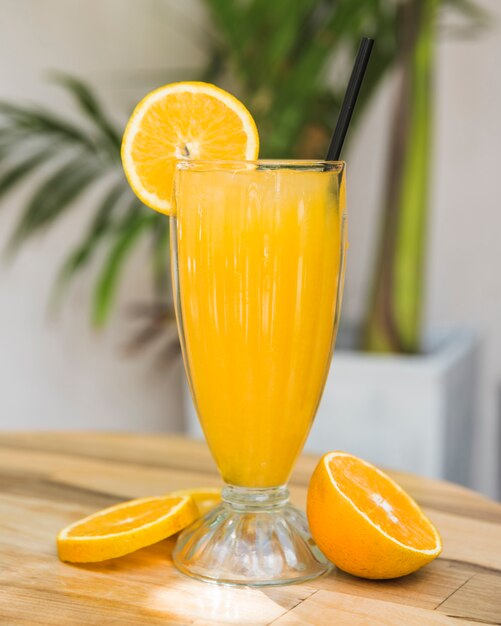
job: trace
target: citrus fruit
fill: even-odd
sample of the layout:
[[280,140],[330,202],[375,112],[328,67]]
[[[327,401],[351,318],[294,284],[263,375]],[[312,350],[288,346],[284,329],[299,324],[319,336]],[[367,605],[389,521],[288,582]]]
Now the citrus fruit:
[[415,571],[436,558],[443,548],[439,533],[414,500],[396,483],[373,465],[354,456],[341,452],[329,452],[321,459],[312,476],[308,490],[307,513],[312,536],[323,553],[339,568],[351,574],[365,578],[380,579],[399,577]]
[[100,511],[64,528],[57,536],[57,545],[59,558],[64,561],[77,562],[96,562],[124,555],[162,540],[176,533],[187,526],[200,516],[197,507],[191,496],[165,496],[143,498],[125,502]]
[[191,496],[195,502],[198,508],[200,517],[202,516],[217,506],[221,501],[221,489],[217,488],[209,488],[196,488],[176,491],[169,494],[171,496]]
[[242,103],[229,93],[211,84],[200,82],[180,82],[163,86],[150,93],[137,105],[128,122],[123,137],[121,154],[124,171],[133,190],[143,203],[151,208],[164,213],[170,213],[174,171],[176,159],[232,159],[254,160],[258,157],[259,141],[256,125],[251,115]]

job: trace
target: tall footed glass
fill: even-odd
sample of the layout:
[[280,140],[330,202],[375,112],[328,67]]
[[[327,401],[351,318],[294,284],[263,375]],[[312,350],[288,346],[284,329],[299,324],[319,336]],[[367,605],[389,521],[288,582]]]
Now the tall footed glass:
[[303,513],[290,504],[287,481],[311,427],[328,372],[337,329],[343,283],[345,248],[345,170],[343,162],[263,161],[252,162],[182,161],[177,164],[171,232],[172,267],[177,319],[188,380],[205,437],[225,484],[222,504],[179,535],[173,561],[180,570],[196,578],[228,584],[261,585],[285,584],[313,578],[329,570],[329,564],[313,542]]

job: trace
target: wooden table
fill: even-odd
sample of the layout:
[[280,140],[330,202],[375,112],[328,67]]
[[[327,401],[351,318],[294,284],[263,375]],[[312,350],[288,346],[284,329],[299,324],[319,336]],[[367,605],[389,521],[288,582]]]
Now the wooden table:
[[[337,571],[310,583],[268,589],[230,588],[193,581],[174,570],[170,557],[174,540],[169,540],[122,558],[98,564],[77,566],[60,563],[56,556],[54,536],[61,527],[97,509],[128,498],[159,494],[180,488],[220,485],[218,475],[205,446],[182,438],[118,434],[0,434],[0,625],[115,625],[126,626],[180,624],[208,625],[235,624],[301,625],[305,624],[429,626],[447,624],[501,624],[501,506],[459,486],[393,473],[396,478],[421,503],[443,533],[444,555],[420,572],[395,581],[373,582],[358,579]],[[303,507],[308,479],[317,460],[305,456],[298,462],[291,485],[293,501]]]

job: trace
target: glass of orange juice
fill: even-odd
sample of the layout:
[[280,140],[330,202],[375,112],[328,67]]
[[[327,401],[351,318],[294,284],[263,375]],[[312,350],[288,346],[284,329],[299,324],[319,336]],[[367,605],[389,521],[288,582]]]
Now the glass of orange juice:
[[177,162],[171,228],[172,269],[178,327],[189,385],[206,440],[225,483],[222,503],[179,535],[173,558],[178,569],[196,578],[228,584],[271,585],[307,580],[326,572],[330,566],[312,540],[304,515],[289,503],[287,481],[311,427],[329,369],[339,317],[343,283],[346,242],[345,213],[345,166],[343,162],[307,161],[190,161]]

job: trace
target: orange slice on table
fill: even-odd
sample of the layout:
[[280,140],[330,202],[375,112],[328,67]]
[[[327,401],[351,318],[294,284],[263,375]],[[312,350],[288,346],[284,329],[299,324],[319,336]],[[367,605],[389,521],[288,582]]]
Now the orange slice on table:
[[195,502],[198,508],[201,517],[221,503],[221,489],[207,487],[205,488],[198,488],[174,491],[168,495],[173,496],[191,496]]
[[371,464],[347,453],[339,452],[329,452],[323,457],[314,471],[308,490],[307,509],[308,519],[312,535],[322,552],[339,568],[351,574],[372,579],[382,579],[398,577],[413,572],[435,559],[442,552],[442,543],[439,533],[414,500],[396,483],[384,473]]
[[58,555],[61,560],[73,562],[96,562],[119,557],[162,540],[180,531],[200,516],[197,507],[191,496],[170,496],[141,498],[125,502],[100,511],[81,520],[63,529],[57,536]]
[[256,125],[251,115],[242,103],[229,93],[211,84],[200,82],[180,82],[163,86],[147,95],[136,107],[125,129],[121,152],[124,171],[133,190],[143,203],[155,210],[164,213],[170,213],[175,160],[180,158],[253,160],[258,157],[259,141]]

